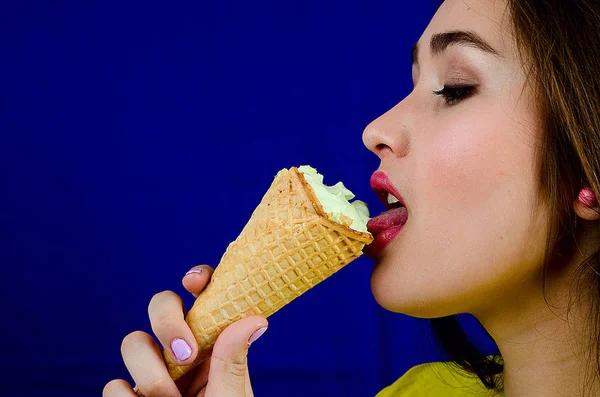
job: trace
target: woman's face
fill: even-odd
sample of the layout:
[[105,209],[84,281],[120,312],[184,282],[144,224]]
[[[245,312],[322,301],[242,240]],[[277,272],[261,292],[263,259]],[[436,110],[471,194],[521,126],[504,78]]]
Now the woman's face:
[[[372,293],[380,304],[390,310],[415,316],[431,318],[466,312],[477,314],[493,308],[498,300],[507,301],[520,299],[533,289],[543,258],[548,210],[537,205],[536,190],[538,182],[534,158],[539,136],[537,116],[530,90],[525,85],[525,74],[517,53],[505,0],[447,0],[440,8],[419,40],[413,67],[414,90],[403,101],[371,123],[362,135],[366,146],[381,159],[379,170],[384,172],[404,200],[408,213],[407,223],[388,245],[372,255],[377,257],[371,280]],[[445,88],[447,97],[433,93]]]

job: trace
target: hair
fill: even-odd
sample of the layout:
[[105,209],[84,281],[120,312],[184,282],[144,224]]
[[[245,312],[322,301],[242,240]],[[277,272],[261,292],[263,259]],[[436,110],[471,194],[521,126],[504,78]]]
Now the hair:
[[[546,284],[548,272],[564,266],[573,259],[582,225],[600,230],[600,223],[579,220],[572,207],[580,189],[588,185],[600,199],[600,47],[600,2],[596,0],[507,0],[515,43],[526,71],[527,83],[531,87],[539,116],[539,126],[542,132],[541,143],[536,154],[539,200],[552,208],[549,224],[542,274],[544,298],[546,302]],[[502,391],[504,365],[498,348],[493,355],[486,355],[476,347],[460,324],[458,315],[428,319],[435,341],[450,358],[450,364],[477,376],[488,389]],[[596,361],[593,376],[600,375],[600,254],[600,242],[578,267],[578,279],[587,281],[586,287],[578,288],[579,293],[589,292],[591,307],[590,327],[594,349],[589,359]]]

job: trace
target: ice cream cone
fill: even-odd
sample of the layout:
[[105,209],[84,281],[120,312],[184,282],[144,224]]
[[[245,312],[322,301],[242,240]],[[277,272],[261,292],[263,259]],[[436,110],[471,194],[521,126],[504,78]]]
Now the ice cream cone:
[[306,291],[330,276],[361,255],[364,245],[373,241],[370,234],[357,231],[329,219],[313,190],[300,171],[294,167],[280,171],[237,239],[229,245],[206,288],[200,295],[185,318],[198,342],[199,350],[198,357],[192,365],[178,366],[165,351],[163,355],[172,378],[176,380],[203,361],[209,356],[218,336],[227,326],[240,319],[256,314],[268,317]]

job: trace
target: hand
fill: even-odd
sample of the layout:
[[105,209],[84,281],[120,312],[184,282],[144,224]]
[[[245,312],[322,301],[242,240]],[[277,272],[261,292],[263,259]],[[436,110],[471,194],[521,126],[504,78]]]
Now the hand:
[[[149,334],[139,331],[131,333],[122,340],[121,352],[126,366],[137,385],[136,389],[147,397],[159,397],[174,396],[219,397],[223,396],[240,397],[253,396],[247,365],[247,354],[249,345],[263,333],[268,325],[267,320],[260,316],[250,316],[232,324],[219,335],[210,358],[175,382],[170,377],[161,355],[161,349]],[[165,291],[155,295],[150,302],[148,309],[152,329],[159,341],[175,361],[184,365],[192,363],[197,356],[198,348],[195,338],[186,322],[182,300],[178,295],[170,291]],[[209,282],[213,269],[203,264],[192,269],[183,277],[183,286],[192,294],[197,297]],[[136,397],[136,392],[125,380],[115,379],[106,384],[103,391],[103,397]]]

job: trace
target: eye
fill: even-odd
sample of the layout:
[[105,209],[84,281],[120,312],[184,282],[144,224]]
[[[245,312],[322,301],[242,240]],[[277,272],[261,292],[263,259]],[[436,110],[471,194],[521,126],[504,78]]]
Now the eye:
[[446,86],[441,90],[433,91],[434,95],[443,96],[447,105],[450,106],[454,105],[462,100],[467,98],[471,96],[476,92],[477,86],[473,85],[457,85],[453,86]]

